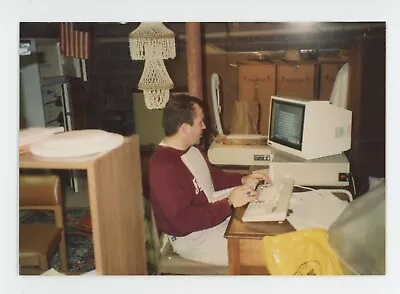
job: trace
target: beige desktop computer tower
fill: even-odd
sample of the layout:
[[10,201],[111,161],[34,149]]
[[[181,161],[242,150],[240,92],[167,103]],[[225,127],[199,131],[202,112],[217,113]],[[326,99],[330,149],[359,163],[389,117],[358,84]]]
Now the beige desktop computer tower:
[[343,153],[336,155],[329,156],[312,160],[305,160],[282,152],[274,151],[273,160],[267,166],[270,175],[273,180],[278,181],[285,176],[293,177],[295,185],[308,186],[323,186],[344,187],[349,186],[349,182],[350,164],[345,154]]

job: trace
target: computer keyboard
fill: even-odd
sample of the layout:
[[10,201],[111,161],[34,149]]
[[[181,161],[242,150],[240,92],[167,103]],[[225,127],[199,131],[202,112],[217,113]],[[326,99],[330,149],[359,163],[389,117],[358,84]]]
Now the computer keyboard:
[[244,222],[277,221],[282,221],[286,219],[291,197],[293,192],[294,180],[288,177],[285,177],[279,182],[272,183],[271,185],[263,187],[262,185],[260,188],[260,194],[259,199],[255,202],[249,203],[247,208],[242,218],[243,223]]

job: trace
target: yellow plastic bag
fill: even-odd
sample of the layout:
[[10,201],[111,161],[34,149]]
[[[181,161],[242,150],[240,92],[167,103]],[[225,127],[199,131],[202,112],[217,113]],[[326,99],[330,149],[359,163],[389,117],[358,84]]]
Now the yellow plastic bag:
[[309,229],[272,236],[265,236],[263,239],[263,247],[265,262],[267,268],[271,275],[342,275],[343,273],[339,260],[333,250],[330,246],[328,240],[328,232],[324,229],[315,228],[317,229]]

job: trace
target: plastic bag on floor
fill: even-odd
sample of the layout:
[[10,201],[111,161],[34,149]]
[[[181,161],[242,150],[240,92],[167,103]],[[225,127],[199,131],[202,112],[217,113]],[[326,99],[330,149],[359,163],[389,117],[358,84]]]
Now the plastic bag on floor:
[[342,263],[342,268],[346,274],[361,274],[359,275],[385,274],[386,227],[385,192],[385,180],[379,180],[376,185],[367,192],[350,203],[336,221],[332,224],[328,231],[329,235],[329,242],[332,248],[336,253]]
[[343,273],[340,263],[335,253],[330,246],[328,240],[328,233],[325,229],[319,228],[314,228],[272,236],[265,236],[263,239],[263,247],[265,262],[267,268],[271,275],[342,275]]

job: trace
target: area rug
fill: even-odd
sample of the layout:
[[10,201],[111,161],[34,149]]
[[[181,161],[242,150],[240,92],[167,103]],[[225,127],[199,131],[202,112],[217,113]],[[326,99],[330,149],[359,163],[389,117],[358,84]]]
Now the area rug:
[[[74,272],[82,272],[82,273],[90,271],[94,269],[94,254],[91,229],[90,228],[90,212],[88,208],[67,208],[65,212],[64,211],[66,231],[66,243],[68,252],[69,266],[69,271]],[[21,224],[48,223],[54,223],[54,216],[52,212],[48,211],[30,211],[20,215],[19,219]],[[50,267],[60,271],[60,261],[58,251],[50,262]]]

